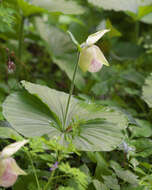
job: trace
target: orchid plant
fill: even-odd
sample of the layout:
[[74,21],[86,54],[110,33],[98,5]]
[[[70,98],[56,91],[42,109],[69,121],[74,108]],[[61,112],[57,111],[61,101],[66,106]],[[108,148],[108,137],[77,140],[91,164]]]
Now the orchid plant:
[[[78,51],[78,60],[75,66],[69,94],[51,89],[45,86],[39,85],[24,81],[21,82],[23,86],[28,92],[19,92],[8,96],[3,105],[3,113],[5,117],[9,122],[13,128],[21,134],[27,137],[42,136],[47,134],[50,139],[55,138],[59,139],[59,143],[66,147],[71,143],[75,146],[77,150],[86,151],[110,151],[114,149],[122,142],[124,135],[123,131],[127,126],[128,122],[123,113],[113,108],[108,108],[91,102],[89,103],[81,101],[73,97],[74,86],[78,65],[84,72],[88,71],[93,73],[99,71],[104,65],[108,66],[109,65],[101,50],[95,44],[103,35],[110,30],[101,30],[89,36],[83,44],[79,44],[71,33],[69,33],[73,42],[77,47]],[[2,168],[0,175],[0,182],[1,186],[6,187],[12,186],[15,182],[19,174],[20,175],[25,175],[25,172],[18,167],[15,161],[11,156],[22,146],[28,142],[24,141],[18,144],[14,144],[9,146],[2,151],[0,164]],[[47,184],[43,189],[46,190],[50,184],[55,171],[58,166],[58,159],[57,162],[52,166],[51,171],[52,172]],[[38,189],[40,189],[39,183],[37,182]],[[11,147],[17,147],[16,149],[12,149]],[[35,181],[38,181],[37,176]]]
[[128,122],[123,113],[116,109],[98,105],[92,102],[88,103],[74,98],[73,92],[78,65],[84,71],[95,72],[99,71],[103,65],[109,65],[108,62],[99,48],[95,44],[102,36],[110,30],[105,29],[88,36],[85,42],[80,45],[69,31],[69,34],[73,42],[76,46],[78,50],[78,60],[75,66],[69,94],[52,89],[42,85],[35,84],[25,81],[21,82],[23,86],[29,93],[21,92],[12,94],[6,99],[3,105],[3,113],[5,117],[16,130],[24,136],[29,137],[46,135],[47,134],[50,138],[59,137],[61,143],[65,146],[71,142],[73,143],[78,150],[87,151],[110,151],[116,148],[122,141],[124,136],[123,131],[127,126]]

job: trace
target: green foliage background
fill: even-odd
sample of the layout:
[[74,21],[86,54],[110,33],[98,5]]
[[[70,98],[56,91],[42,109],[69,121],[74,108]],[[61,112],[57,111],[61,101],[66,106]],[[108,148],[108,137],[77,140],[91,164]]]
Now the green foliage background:
[[[93,33],[101,29],[109,28],[110,32],[101,40],[98,42],[98,46],[101,48],[110,64],[110,67],[103,67],[100,72],[93,74],[89,73],[84,73],[79,69],[76,79],[74,93],[77,98],[85,102],[92,102],[101,106],[109,106],[123,113],[129,119],[129,125],[124,134],[124,141],[114,150],[110,152],[80,152],[79,154],[72,144],[67,148],[61,146],[54,140],[47,141],[44,137],[31,139],[30,145],[16,155],[16,159],[20,166],[27,171],[28,175],[19,178],[17,182],[12,188],[14,190],[24,189],[31,190],[37,189],[31,163],[26,152],[30,152],[41,185],[44,186],[50,174],[49,169],[59,156],[61,157],[59,167],[55,172],[55,176],[62,176],[54,179],[52,183],[52,189],[67,190],[79,189],[94,190],[152,190],[152,125],[152,57],[152,0],[105,0],[57,0],[43,1],[35,0],[31,1],[19,0],[1,0],[0,3],[0,143],[1,149],[12,141],[22,139],[22,138],[6,121],[2,112],[2,106],[5,99],[9,94],[24,91],[19,81],[24,80],[47,86],[68,93],[69,90],[74,68],[77,58],[76,49],[68,35],[67,30],[71,31],[79,43],[84,42],[89,34]],[[8,68],[10,60],[16,65],[12,70]],[[44,150],[44,144],[48,147]]]

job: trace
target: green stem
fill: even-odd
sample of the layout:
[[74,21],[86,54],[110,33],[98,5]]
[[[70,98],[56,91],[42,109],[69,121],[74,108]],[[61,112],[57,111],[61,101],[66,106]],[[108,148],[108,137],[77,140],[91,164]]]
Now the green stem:
[[20,62],[22,58],[22,51],[24,36],[24,23],[25,19],[22,15],[20,26],[19,36],[18,49],[18,55]]
[[56,170],[52,171],[51,175],[48,180],[48,181],[43,190],[47,190],[48,186],[51,185],[52,180],[55,172],[55,171]]
[[[65,127],[66,121],[69,108],[70,104],[70,102],[73,92],[74,88],[74,84],[77,71],[78,67],[78,60],[77,63],[75,65],[73,76],[70,89],[69,95],[66,107],[66,110],[64,119],[64,123],[63,130]],[[78,54],[78,59],[79,57],[79,52]]]
[[34,166],[33,161],[29,152],[27,150],[26,152],[27,154],[31,163],[34,175],[36,182],[38,190],[41,190],[40,185],[38,180],[38,176],[37,176],[35,167]]

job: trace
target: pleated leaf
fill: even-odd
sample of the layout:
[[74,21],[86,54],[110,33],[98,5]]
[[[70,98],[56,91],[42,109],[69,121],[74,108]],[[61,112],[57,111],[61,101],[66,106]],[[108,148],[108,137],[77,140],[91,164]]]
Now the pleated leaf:
[[125,116],[120,112],[116,110],[91,103],[90,104],[82,102],[72,97],[66,122],[64,127],[64,121],[66,105],[68,98],[68,94],[51,89],[45,86],[38,85],[23,81],[22,84],[30,94],[26,93],[16,93],[9,96],[4,103],[3,108],[3,113],[5,117],[11,124],[15,129],[23,135],[29,137],[36,136],[40,136],[46,134],[51,138],[57,136],[55,137],[60,137],[63,144],[67,144],[67,139],[71,139],[72,141],[79,150],[88,151],[108,151],[112,150],[117,147],[118,144],[120,144],[124,136],[123,131],[127,126],[127,121]]

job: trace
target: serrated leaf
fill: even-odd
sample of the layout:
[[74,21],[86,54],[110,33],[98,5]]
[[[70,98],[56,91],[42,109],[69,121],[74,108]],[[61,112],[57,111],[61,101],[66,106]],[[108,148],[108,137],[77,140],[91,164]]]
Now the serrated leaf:
[[112,168],[113,168],[115,172],[118,177],[126,182],[127,182],[131,184],[136,185],[140,182],[138,180],[138,176],[137,176],[129,170],[126,170],[122,169],[118,163],[114,161],[111,161],[110,164]]
[[9,96],[4,103],[3,108],[3,113],[5,117],[11,124],[13,128],[14,128],[23,135],[28,137],[37,136],[41,136],[47,133],[50,138],[57,136],[61,137],[63,144],[67,143],[66,138],[71,139],[72,141],[78,149],[86,151],[109,151],[115,149],[121,142],[123,138],[123,131],[127,126],[127,121],[125,116],[120,112],[110,108],[105,107],[91,103],[90,104],[82,102],[72,97],[66,122],[64,127],[64,121],[66,106],[68,98],[68,94],[51,89],[45,86],[38,85],[27,82],[22,82],[22,83],[26,89],[31,95],[29,95],[26,93],[16,93]]
[[118,185],[118,181],[116,177],[109,175],[111,176],[102,176],[104,180],[104,182],[107,186],[109,189],[116,190],[120,190],[120,186]]
[[93,182],[93,184],[96,190],[109,190],[107,186],[99,181],[99,180],[94,179]]

